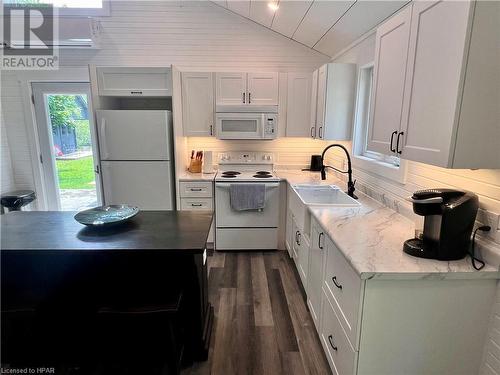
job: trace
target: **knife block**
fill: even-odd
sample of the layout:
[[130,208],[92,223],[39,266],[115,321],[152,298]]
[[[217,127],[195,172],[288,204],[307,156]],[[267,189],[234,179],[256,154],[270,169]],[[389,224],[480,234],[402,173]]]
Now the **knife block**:
[[188,170],[188,171],[192,173],[201,173],[202,165],[202,160],[196,159],[192,159],[190,160],[190,164]]

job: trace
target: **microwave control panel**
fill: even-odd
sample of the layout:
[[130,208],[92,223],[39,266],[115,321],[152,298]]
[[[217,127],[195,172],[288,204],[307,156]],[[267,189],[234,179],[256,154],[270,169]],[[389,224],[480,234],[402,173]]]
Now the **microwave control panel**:
[[264,138],[267,139],[272,139],[276,138],[277,134],[277,121],[278,115],[276,114],[264,114]]

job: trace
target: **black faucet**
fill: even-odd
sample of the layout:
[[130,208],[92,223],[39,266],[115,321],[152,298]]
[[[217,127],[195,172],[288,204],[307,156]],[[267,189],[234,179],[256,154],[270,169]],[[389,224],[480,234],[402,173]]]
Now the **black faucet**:
[[[331,144],[324,149],[321,156],[321,179],[326,181],[326,169],[327,167],[341,173],[348,173],[348,183],[347,194],[354,199],[359,199],[354,193],[355,189],[355,184],[356,180],[352,181],[352,172],[351,159],[348,151],[343,145],[339,144]],[[330,166],[324,164],[324,156],[327,150],[333,147],[338,147],[342,149],[345,153],[347,157],[348,165],[348,171],[342,171],[334,167]]]

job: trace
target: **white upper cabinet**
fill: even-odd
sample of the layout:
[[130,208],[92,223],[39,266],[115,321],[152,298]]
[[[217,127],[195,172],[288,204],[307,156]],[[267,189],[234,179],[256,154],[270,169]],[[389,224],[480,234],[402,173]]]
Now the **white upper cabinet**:
[[277,106],[279,101],[278,90],[278,73],[270,72],[264,72],[262,73],[216,73],[216,105],[222,106],[229,105],[239,105],[262,106],[268,105]]
[[317,130],[316,129],[316,112],[318,97],[317,99],[318,89],[318,70],[315,70],[312,75],[311,101],[310,110],[310,124],[309,122],[310,130],[310,136],[315,139]]
[[370,118],[371,122],[368,130],[367,149],[373,151],[386,154],[396,152],[395,145],[397,135],[400,131],[403,101],[404,86],[410,30],[411,14],[411,7],[407,7],[402,11],[378,28],[376,32],[375,65],[371,113]]
[[[408,71],[405,87],[405,102],[403,110],[404,121],[402,129],[400,151],[403,158],[446,167],[452,165],[452,149],[460,106],[462,81],[465,70],[468,34],[471,26],[469,19],[472,4],[468,1],[458,2],[416,2],[413,6]],[[481,131],[481,124],[477,122],[477,131]]]
[[185,136],[209,136],[213,135],[214,115],[214,96],[213,73],[207,72],[181,72],[182,88],[182,113],[183,131]]
[[315,127],[316,138],[327,140],[350,140],[351,138],[355,93],[356,64],[330,63],[319,68],[318,73],[317,94]]
[[247,81],[248,103],[250,105],[278,105],[278,73],[247,73]]
[[[497,107],[500,102],[500,76],[498,70],[498,46],[500,42],[500,2],[441,1],[427,2],[416,2],[381,26],[377,31],[377,47],[375,65],[375,80],[371,127],[369,131],[368,149],[391,155],[391,134],[397,130],[397,134],[393,139],[393,150],[402,158],[448,168],[500,168],[500,114]],[[407,57],[402,98],[401,120],[398,121],[401,102],[402,65],[407,52]],[[403,50],[405,45],[410,11],[411,20],[407,50]]]
[[216,105],[239,105],[246,104],[247,100],[247,73],[216,73]]
[[316,137],[320,139],[323,137],[325,106],[326,91],[327,77],[327,65],[324,65],[318,69],[317,78],[316,108],[316,120],[315,124],[316,132]]
[[311,116],[310,112],[311,108],[311,103],[312,77],[312,73],[288,73],[287,96],[287,115],[286,136],[291,137],[306,137],[313,136],[310,124],[310,120]]
[[97,67],[98,92],[100,96],[130,96],[157,97],[172,96],[172,79],[171,68],[151,68],[129,67]]

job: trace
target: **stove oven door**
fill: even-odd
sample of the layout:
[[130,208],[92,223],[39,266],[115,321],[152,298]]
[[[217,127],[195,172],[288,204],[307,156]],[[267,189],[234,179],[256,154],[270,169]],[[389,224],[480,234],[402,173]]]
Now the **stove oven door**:
[[231,208],[230,201],[230,194],[229,192],[231,183],[218,183],[215,184],[216,190],[215,198],[216,202],[216,224],[217,228],[274,228],[278,227],[279,221],[279,206],[280,202],[279,195],[279,182],[271,183],[263,183],[266,187],[266,195],[265,206],[263,210],[236,211]]

